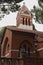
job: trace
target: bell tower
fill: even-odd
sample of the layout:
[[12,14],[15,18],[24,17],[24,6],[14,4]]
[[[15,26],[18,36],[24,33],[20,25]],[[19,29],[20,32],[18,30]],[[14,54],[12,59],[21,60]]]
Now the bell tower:
[[20,28],[24,29],[33,30],[32,21],[32,17],[30,12],[26,6],[25,7],[25,3],[23,3],[23,5],[17,15],[17,27]]

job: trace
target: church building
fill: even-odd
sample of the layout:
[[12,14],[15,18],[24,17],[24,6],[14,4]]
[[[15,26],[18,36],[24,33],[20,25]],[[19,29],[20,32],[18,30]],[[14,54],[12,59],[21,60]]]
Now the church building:
[[[39,31],[33,30],[32,16],[31,16],[31,13],[25,5],[24,3],[20,10],[18,11],[17,18],[16,18],[16,23],[18,24],[16,26],[10,26],[5,28],[4,34],[2,39],[2,46],[1,46],[1,57],[6,57],[6,58],[19,58],[19,59],[25,59],[25,62],[23,63],[23,60],[20,60],[20,65],[35,65],[35,60],[34,60],[34,64],[32,64],[32,60],[31,61],[30,64],[27,64],[29,62],[26,60],[26,58],[29,58],[30,59],[30,58],[43,58],[43,32],[39,32]],[[39,65],[43,65],[43,63],[41,64],[39,63]],[[26,63],[24,64],[24,63]],[[17,65],[18,65],[18,64]]]

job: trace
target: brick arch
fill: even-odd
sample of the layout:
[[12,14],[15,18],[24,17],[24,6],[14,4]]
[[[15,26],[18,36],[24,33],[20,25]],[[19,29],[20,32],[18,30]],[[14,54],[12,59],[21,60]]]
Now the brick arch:
[[[34,48],[34,45],[32,44],[27,40],[22,40],[24,41],[20,42],[19,48],[20,50],[21,46],[25,44],[28,45]],[[26,44],[26,43],[27,43],[28,44]]]
[[36,48],[34,48],[34,44],[33,46],[28,40],[23,40],[20,44],[19,49],[19,55],[17,56],[20,56],[20,52],[21,48],[23,48],[24,45],[26,50],[27,52],[29,48],[31,52],[32,51]]

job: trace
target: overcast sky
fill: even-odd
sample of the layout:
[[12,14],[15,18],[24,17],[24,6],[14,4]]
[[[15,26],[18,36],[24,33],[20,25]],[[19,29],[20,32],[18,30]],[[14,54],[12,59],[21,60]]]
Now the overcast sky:
[[[3,27],[10,25],[11,26],[15,26],[16,24],[16,20],[17,12],[12,13],[11,11],[9,15],[5,15],[5,17],[1,20],[0,21],[0,28]],[[37,0],[26,0],[22,1],[21,3],[19,3],[22,7],[23,3],[24,1],[25,3],[25,4],[29,10],[33,8],[33,7],[35,4],[38,8],[38,4]],[[33,20],[33,22],[35,26],[35,28],[39,31],[43,31],[43,24],[41,24],[35,23],[35,20]]]
[[25,4],[28,8],[29,10],[33,8],[34,5],[38,6],[38,1],[36,0],[23,0],[20,4],[22,7],[24,1],[25,3]]

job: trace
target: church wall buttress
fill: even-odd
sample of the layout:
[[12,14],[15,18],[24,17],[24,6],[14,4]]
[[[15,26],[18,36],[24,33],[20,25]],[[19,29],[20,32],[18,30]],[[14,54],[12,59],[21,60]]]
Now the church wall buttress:
[[[2,43],[2,47],[1,52],[2,50],[1,55],[4,57],[11,57],[11,54],[9,50],[11,49],[12,37],[12,32],[7,29],[6,28],[6,32]],[[8,41],[5,40],[8,39]],[[6,41],[6,42],[5,43],[5,41]]]

